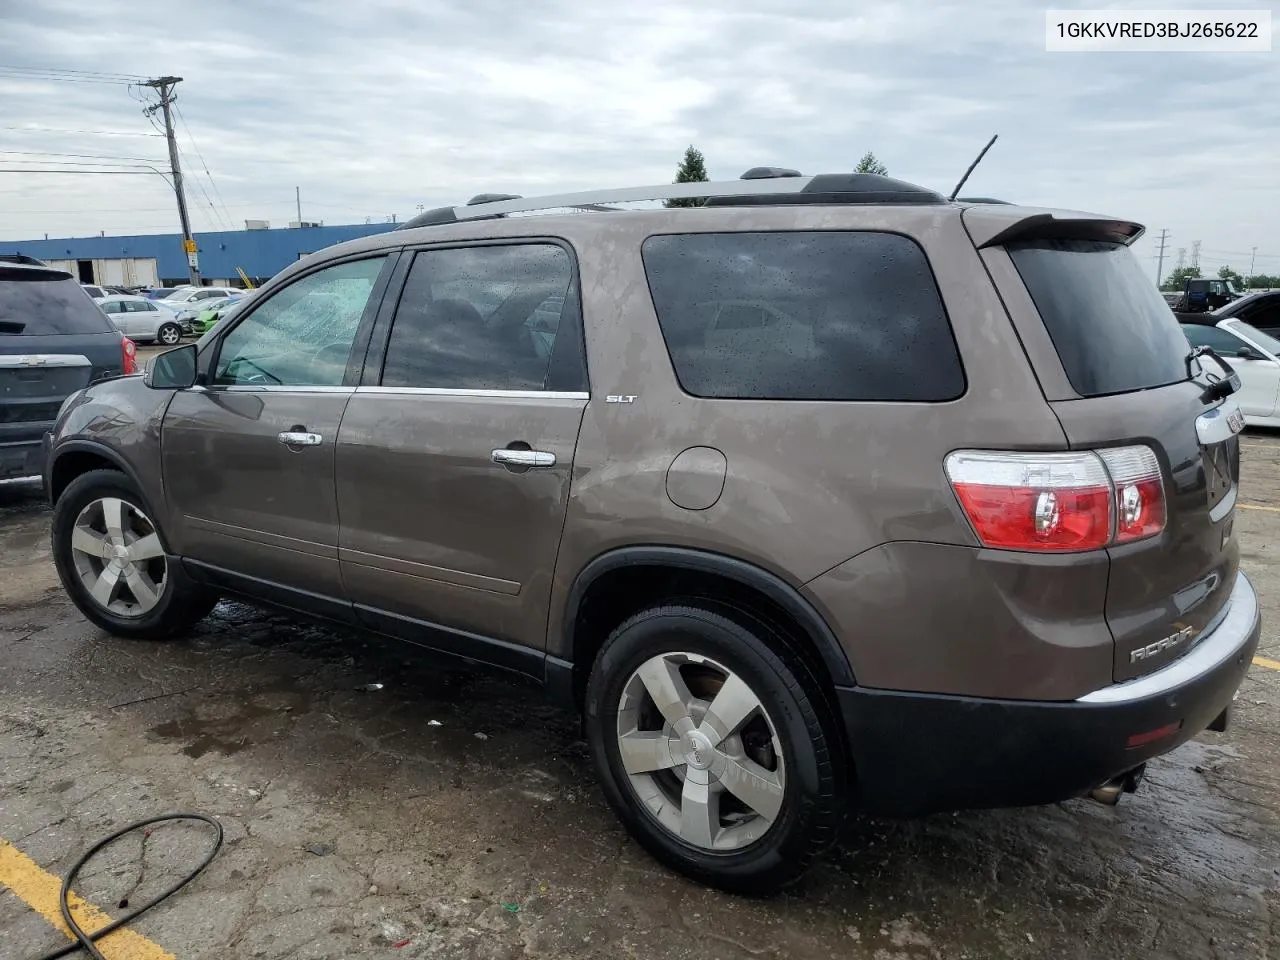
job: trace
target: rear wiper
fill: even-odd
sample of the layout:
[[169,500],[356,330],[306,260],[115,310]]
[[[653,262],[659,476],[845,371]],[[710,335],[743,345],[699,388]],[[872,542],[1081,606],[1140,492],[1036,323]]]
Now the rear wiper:
[[[1188,379],[1193,379],[1192,362],[1196,362],[1208,383],[1201,395],[1201,403],[1208,404],[1224,399],[1240,389],[1241,383],[1238,375],[1209,345],[1201,345],[1191,349],[1185,357]],[[1226,376],[1220,377],[1210,371],[1206,370],[1199,360],[1202,356],[1209,356],[1213,358]]]

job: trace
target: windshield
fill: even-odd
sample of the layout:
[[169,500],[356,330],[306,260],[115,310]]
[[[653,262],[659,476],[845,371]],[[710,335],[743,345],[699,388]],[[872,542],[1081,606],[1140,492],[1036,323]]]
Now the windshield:
[[1280,341],[1250,325],[1241,321],[1234,320],[1226,322],[1224,326],[1242,335],[1261,348],[1274,356],[1280,357]]

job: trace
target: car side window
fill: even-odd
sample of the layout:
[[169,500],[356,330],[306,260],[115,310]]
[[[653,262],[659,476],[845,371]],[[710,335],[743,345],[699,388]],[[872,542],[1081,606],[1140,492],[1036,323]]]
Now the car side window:
[[1207,346],[1223,357],[1233,357],[1245,344],[1231,333],[1218,327],[1190,324],[1184,324],[1182,329],[1192,347]]
[[550,243],[515,243],[419,251],[411,265],[392,325],[381,378],[382,386],[413,388],[511,390],[586,390],[581,324],[572,258],[564,248]]
[[333,265],[301,277],[263,301],[223,338],[215,368],[215,385],[300,386],[341,386],[356,334],[377,278],[387,257],[383,256]]
[[118,301],[107,301],[100,305],[102,310],[109,315],[117,314],[122,312],[122,304]]

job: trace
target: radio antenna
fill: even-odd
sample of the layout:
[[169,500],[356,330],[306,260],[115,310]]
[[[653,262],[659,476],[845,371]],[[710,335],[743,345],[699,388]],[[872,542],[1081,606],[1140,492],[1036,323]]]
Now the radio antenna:
[[983,158],[988,151],[998,138],[998,134],[991,137],[991,138],[968,168],[948,198],[951,202],[955,200],[959,192],[973,171]]

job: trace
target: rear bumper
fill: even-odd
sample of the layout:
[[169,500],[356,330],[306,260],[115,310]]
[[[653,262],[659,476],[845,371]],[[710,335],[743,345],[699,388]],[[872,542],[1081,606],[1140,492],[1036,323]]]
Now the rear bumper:
[[1249,666],[1259,639],[1260,619],[1256,595],[1246,576],[1239,573],[1225,618],[1185,656],[1142,678],[1105,687],[1073,702],[1012,701],[853,688],[837,690],[864,806],[872,812],[895,816],[912,816],[949,810],[1045,804],[1073,798],[1187,741],[1205,729],[1228,708]]
[[45,445],[42,439],[11,442],[0,442],[0,480],[43,476],[45,465]]

